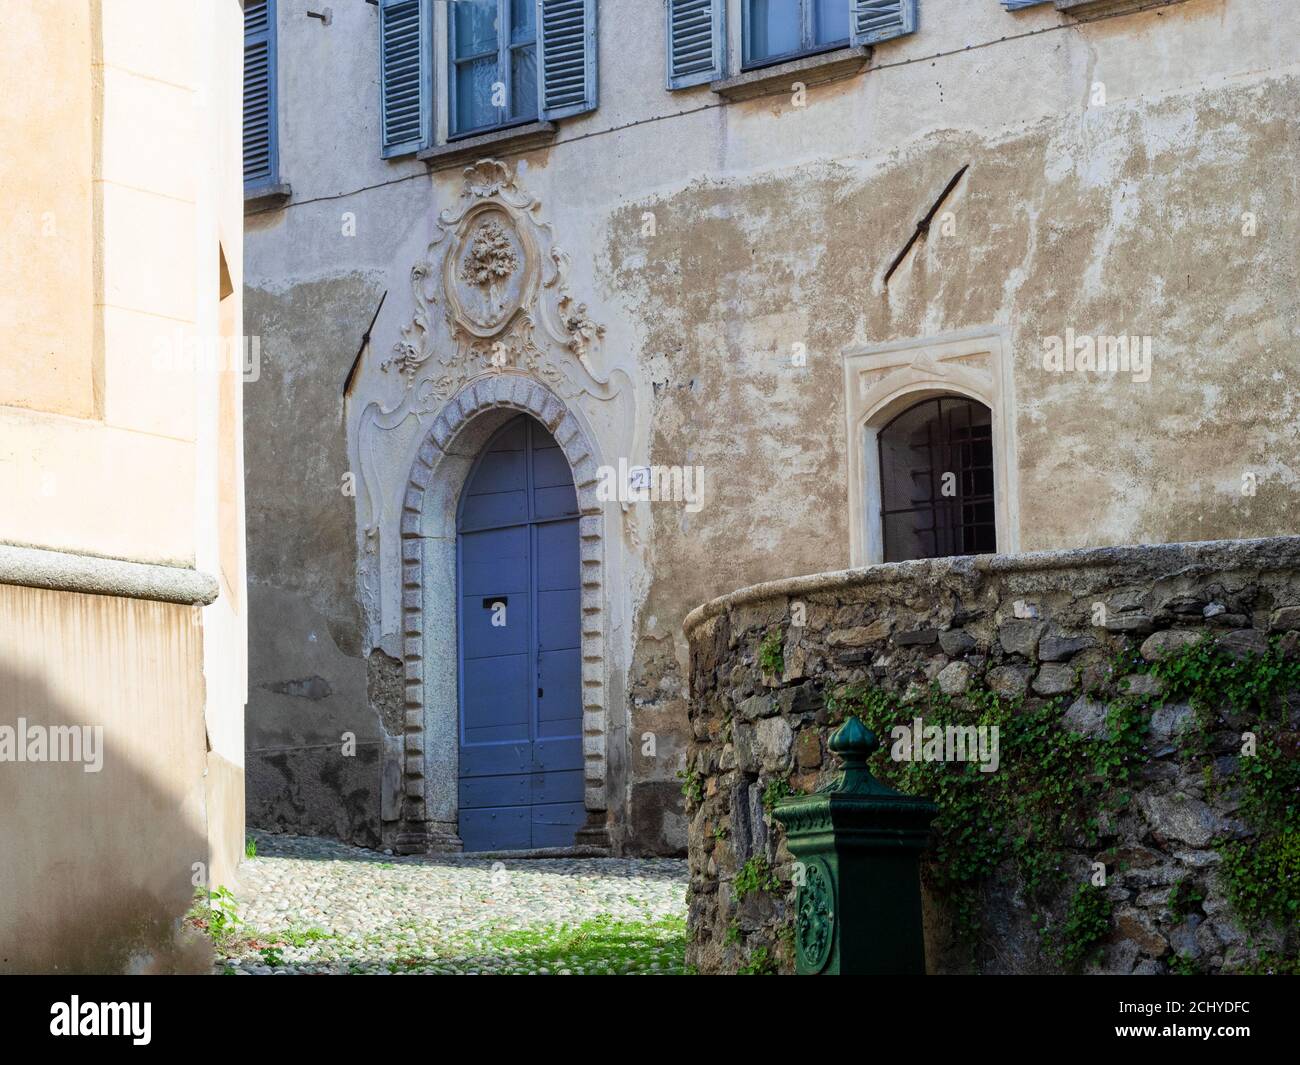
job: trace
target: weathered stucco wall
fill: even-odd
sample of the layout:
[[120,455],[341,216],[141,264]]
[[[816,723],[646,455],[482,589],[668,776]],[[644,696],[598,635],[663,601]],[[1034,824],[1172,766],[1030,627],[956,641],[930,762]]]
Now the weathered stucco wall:
[[[376,847],[380,842],[380,774],[381,718],[367,702],[367,668],[357,596],[354,500],[344,494],[344,473],[348,467],[342,415],[341,383],[360,340],[353,328],[359,314],[367,320],[383,292],[360,276],[296,287],[281,298],[250,289],[245,304],[249,333],[262,336],[264,357],[259,381],[245,388],[250,612],[248,750],[248,817],[255,826],[329,835]],[[345,732],[356,736],[356,758],[341,756]],[[310,359],[288,359],[284,342],[290,337]],[[400,720],[389,725],[400,735]]]
[[196,873],[205,873],[209,860],[201,627],[198,607],[29,588],[0,584],[0,724],[19,733],[24,749],[30,732],[99,726],[102,740],[81,747],[82,761],[20,763],[9,749],[0,772],[0,846],[7,858],[0,866],[0,966],[8,973],[71,972],[204,972],[210,967],[211,949],[201,936],[185,936],[179,920],[192,905]]
[[[191,961],[171,940],[197,885],[233,884],[244,846],[243,740],[246,647],[243,532],[241,368],[237,362],[243,280],[241,156],[242,14],[238,1],[143,5],[116,0],[18,1],[6,5],[0,83],[10,104],[0,136],[0,190],[10,223],[0,263],[0,323],[7,337],[0,368],[0,541],[5,556],[0,594],[0,726],[104,724],[108,746],[103,774],[84,774],[78,766],[0,762],[6,862],[0,908],[6,966],[27,971],[185,968]],[[143,601],[187,583],[208,589],[185,607]],[[164,592],[123,574],[153,571],[162,562]],[[34,581],[48,590],[38,594],[17,586]]]
[[[1293,914],[1294,788],[1300,770],[1300,538],[1284,538],[901,563],[776,582],[738,591],[691,613],[685,625],[691,644],[690,958],[705,973],[794,969],[795,864],[773,810],[782,794],[813,792],[839,768],[826,739],[849,713],[863,717],[882,742],[870,765],[879,778],[915,795],[919,786],[940,802],[922,872],[927,967],[930,972],[1053,972],[1083,965],[1098,973],[1293,970],[1300,961]],[[911,740],[917,718],[927,727],[997,727],[961,760],[924,732]],[[1279,900],[1272,914],[1259,911],[1259,899]]]
[[[1284,534],[1297,493],[1296,291],[1294,166],[1295,26],[1281,1],[1196,0],[1082,24],[1045,6],[1012,16],[998,5],[923,2],[920,32],[876,48],[866,74],[789,94],[729,103],[704,86],[673,94],[662,90],[662,5],[605,0],[600,27],[601,107],[561,126],[555,145],[506,158],[572,260],[571,288],[606,333],[592,368],[603,377],[621,368],[635,384],[637,446],[605,460],[704,467],[705,506],[635,503],[618,550],[623,575],[608,593],[625,625],[611,637],[626,698],[611,711],[627,737],[619,822],[634,847],[664,852],[684,845],[678,781],[687,743],[681,617],[699,601],[749,583],[850,564],[850,432],[846,432],[844,349],[978,332],[1001,337],[1002,410],[1010,428],[1010,514],[1022,549]],[[357,597],[395,595],[400,581],[392,548],[372,571],[350,499],[336,490],[348,470],[340,388],[382,292],[389,293],[349,401],[352,412],[399,400],[403,382],[379,369],[414,314],[407,276],[435,229],[436,213],[460,202],[461,173],[379,158],[374,9],[337,11],[332,28],[302,17],[298,0],[280,5],[282,174],[294,196],[249,218],[248,332],[261,334],[267,369],[249,393],[248,440],[269,458],[250,474],[250,524],[262,530],[251,565],[279,643],[305,655],[324,618],[339,653],[309,675],[293,656],[263,655],[255,688],[319,675],[336,695],[314,703],[261,688],[250,707],[250,748],[337,746],[337,713],[380,743],[383,711],[360,697],[372,649],[397,656],[398,621],[391,611],[358,613]],[[1044,371],[1043,338],[1074,335],[1151,337],[1151,378]],[[314,792],[264,823],[322,831],[346,802],[314,755],[299,769],[277,769],[267,811]],[[968,166],[931,229],[884,287],[884,271],[952,175]],[[371,810],[353,838],[370,839],[382,790],[378,762],[359,775],[333,773]],[[379,492],[383,506],[398,511],[409,466],[394,459]]]

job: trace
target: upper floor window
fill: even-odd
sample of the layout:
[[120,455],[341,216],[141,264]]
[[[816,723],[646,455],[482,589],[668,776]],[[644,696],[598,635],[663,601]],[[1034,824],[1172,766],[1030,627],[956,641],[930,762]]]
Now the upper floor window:
[[734,66],[730,58],[738,55],[742,70],[755,70],[800,57],[831,51],[847,46],[873,45],[916,32],[919,0],[736,0],[741,18],[739,30],[732,34],[728,22],[728,0],[666,0],[666,47],[667,87],[672,91],[726,78]]
[[277,95],[275,31],[276,15],[274,0],[246,0],[244,11],[243,151],[244,188],[251,192],[274,186],[278,178]]
[[743,66],[749,68],[848,45],[850,40],[849,0],[745,0],[743,15]]
[[435,5],[434,0],[378,0],[382,154],[389,158],[410,154],[455,139],[540,121],[551,121],[588,113],[597,107],[597,0],[463,0]]
[[459,136],[535,120],[538,116],[536,0],[464,0],[449,6],[448,34],[449,104],[450,135]]

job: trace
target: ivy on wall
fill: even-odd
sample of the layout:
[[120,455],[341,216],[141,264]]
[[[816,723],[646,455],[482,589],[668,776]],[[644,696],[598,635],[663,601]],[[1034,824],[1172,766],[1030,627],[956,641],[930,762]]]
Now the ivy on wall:
[[[1071,885],[1069,859],[1081,849],[1096,847],[1106,826],[1130,804],[1133,777],[1151,757],[1145,745],[1151,708],[1158,704],[1190,703],[1198,723],[1178,739],[1181,762],[1202,766],[1210,785],[1241,788],[1240,815],[1253,835],[1246,841],[1219,841],[1220,867],[1233,908],[1247,931],[1266,924],[1293,931],[1300,916],[1300,760],[1296,733],[1287,731],[1286,695],[1300,689],[1300,665],[1275,638],[1265,654],[1230,656],[1207,638],[1154,663],[1145,663],[1130,650],[1116,657],[1111,676],[1149,672],[1163,684],[1161,697],[1123,692],[1109,700],[1104,733],[1091,737],[1069,731],[1062,723],[1063,710],[1077,691],[1035,708],[980,688],[952,700],[935,686],[906,698],[865,686],[840,688],[828,701],[832,727],[854,713],[883,740],[871,767],[880,779],[908,794],[925,795],[939,805],[932,846],[924,866],[928,885],[949,904],[956,927],[974,947],[982,930],[980,889],[1002,863],[1014,862],[1025,896],[1041,914],[1061,913],[1059,919],[1037,918],[1045,957],[1066,968],[1078,968],[1092,959],[1110,930],[1111,905],[1103,890],[1088,883]],[[893,761],[887,738],[896,725],[910,725],[919,716],[927,725],[998,726],[1001,768],[985,774],[974,761]],[[1256,736],[1256,754],[1237,758],[1237,771],[1225,782],[1217,782],[1208,744],[1225,713]],[[1200,888],[1180,882],[1171,893],[1170,908],[1176,914],[1200,903]],[[1297,962],[1262,954],[1260,964],[1267,971],[1295,970]],[[1174,959],[1174,971],[1188,971],[1188,963]]]

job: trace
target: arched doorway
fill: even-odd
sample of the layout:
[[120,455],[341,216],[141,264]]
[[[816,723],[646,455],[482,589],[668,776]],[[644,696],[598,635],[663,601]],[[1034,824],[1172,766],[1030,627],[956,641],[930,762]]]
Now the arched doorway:
[[466,480],[457,511],[459,833],[466,851],[570,847],[585,821],[582,733],[582,657],[579,510],[572,471],[561,447],[541,423],[522,414],[501,427],[483,447]]
[[878,434],[881,536],[884,562],[991,553],[997,551],[992,413],[983,403],[961,396],[939,395],[911,405],[881,427]]

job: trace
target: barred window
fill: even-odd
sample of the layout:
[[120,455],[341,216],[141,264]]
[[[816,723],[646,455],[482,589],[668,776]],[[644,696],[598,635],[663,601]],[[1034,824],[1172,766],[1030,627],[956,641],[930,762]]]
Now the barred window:
[[904,410],[879,431],[879,447],[883,556],[885,562],[990,553],[997,551],[991,411],[981,403],[962,397],[946,396],[924,400]]

